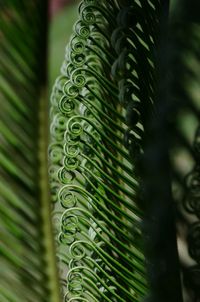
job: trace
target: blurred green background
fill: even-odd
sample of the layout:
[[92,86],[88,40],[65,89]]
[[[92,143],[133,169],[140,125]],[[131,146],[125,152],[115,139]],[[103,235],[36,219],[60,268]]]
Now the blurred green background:
[[49,40],[49,92],[50,94],[54,82],[57,77],[60,73],[60,69],[65,55],[65,49],[73,30],[73,25],[77,19],[78,13],[78,5],[80,1],[76,0],[71,3],[67,5],[56,13],[52,18],[50,23]]

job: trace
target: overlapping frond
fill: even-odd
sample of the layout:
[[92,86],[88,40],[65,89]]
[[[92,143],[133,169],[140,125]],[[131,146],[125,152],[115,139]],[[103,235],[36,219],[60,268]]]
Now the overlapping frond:
[[[0,274],[0,301],[5,302],[50,301],[48,251],[51,247],[50,230],[50,218],[47,177],[45,177],[47,168],[45,156],[45,115],[48,116],[47,109],[45,113],[46,55],[47,20],[47,2],[34,0],[25,1],[21,0],[2,0],[0,4],[0,134],[0,256],[1,263]],[[52,295],[55,299],[57,293]]]
[[200,27],[200,17],[196,14],[196,10],[200,7],[195,1],[192,1],[192,5],[189,10],[189,1],[184,1],[183,9],[180,15],[179,14],[173,25],[174,30],[173,39],[175,51],[173,60],[177,62],[173,72],[179,71],[180,77],[173,77],[172,95],[175,100],[173,105],[175,113],[173,119],[174,135],[171,141],[171,152],[173,177],[172,181],[174,198],[177,204],[177,228],[179,248],[179,252],[181,263],[181,270],[183,278],[183,285],[186,290],[188,298],[192,301],[196,301],[200,298],[199,283],[200,264],[199,249],[199,228],[200,224],[199,217],[199,206],[200,190],[199,186],[200,176],[200,159],[199,155],[200,131],[200,102],[199,98],[200,76],[199,78],[200,64],[199,50],[200,44],[200,37],[199,33]]
[[[152,278],[154,285],[154,296],[151,301],[198,301],[199,297],[199,199],[199,123],[200,116],[199,87],[199,49],[200,43],[199,28],[200,20],[197,13],[199,5],[196,1],[186,1],[177,1],[177,6],[171,18],[167,37],[162,46],[160,56],[162,58],[161,75],[159,79],[160,91],[159,97],[156,103],[156,118],[149,123],[150,130],[148,134],[145,165],[146,200],[150,202],[149,219],[147,223],[148,243],[153,242],[150,252],[154,263],[152,267]],[[156,170],[151,180],[152,169]],[[178,243],[178,254],[176,246],[176,239]],[[158,251],[157,246],[162,247]],[[176,223],[177,235],[175,229]],[[182,282],[182,290],[180,284]]]
[[50,170],[52,198],[55,203],[54,216],[59,231],[58,238],[58,253],[61,263],[61,277],[64,287],[65,301],[138,301],[146,295],[147,287],[141,230],[141,220],[143,216],[138,191],[139,174],[138,167],[138,160],[143,151],[143,135],[145,127],[145,115],[151,115],[155,91],[154,84],[155,48],[159,25],[160,1],[90,1],[86,0],[81,2],[79,9],[79,19],[74,26],[74,32],[67,47],[65,59],[61,69],[61,74],[56,81],[51,98],[51,123]]

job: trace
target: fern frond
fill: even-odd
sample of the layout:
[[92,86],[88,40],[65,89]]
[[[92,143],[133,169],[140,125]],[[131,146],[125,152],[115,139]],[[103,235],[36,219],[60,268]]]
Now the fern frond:
[[59,301],[59,293],[56,281],[55,257],[52,253],[53,247],[48,190],[47,166],[46,151],[47,137],[44,133],[46,128],[47,114],[45,90],[46,90],[46,48],[47,26],[47,1],[39,1],[8,0],[0,2],[0,103],[1,107],[0,114],[1,133],[0,138],[0,194],[1,198],[0,211],[0,227],[1,231],[0,250],[1,267],[0,272],[0,300],[4,302],[11,301],[15,302],[30,301]]
[[51,123],[50,172],[52,188],[52,198],[55,203],[54,216],[59,229],[58,240],[58,253],[61,264],[61,278],[67,287],[64,291],[65,301],[138,301],[145,296],[148,287],[147,283],[141,231],[142,207],[138,206],[140,199],[138,185],[140,178],[138,167],[138,162],[143,150],[143,136],[146,125],[145,114],[151,115],[155,92],[154,85],[155,47],[160,24],[159,18],[160,4],[149,1],[86,1],[81,2],[79,9],[79,19],[74,26],[74,32],[66,51],[66,56],[61,69],[61,74],[56,81],[51,98]]
[[[199,248],[198,244],[199,224],[198,212],[199,194],[199,120],[200,116],[199,105],[199,56],[198,51],[200,43],[199,28],[200,20],[196,14],[198,5],[196,1],[190,2],[186,0],[178,3],[171,17],[168,35],[162,46],[160,56],[162,60],[161,75],[159,79],[160,84],[160,94],[156,104],[156,117],[149,125],[150,130],[148,134],[145,165],[146,183],[146,199],[149,203],[149,215],[146,227],[149,237],[150,249],[152,264],[152,282],[154,286],[154,296],[151,301],[197,301],[199,297]],[[150,178],[154,169],[154,178]],[[157,246],[161,247],[158,252]]]
[[200,66],[200,60],[198,52],[200,44],[200,37],[199,33],[200,25],[200,19],[196,12],[199,5],[194,1],[191,2],[192,6],[189,10],[189,2],[184,0],[181,13],[177,17],[173,24],[173,29],[175,27],[173,43],[174,41],[176,51],[173,60],[176,61],[176,70],[182,71],[179,78],[174,78],[172,89],[173,97],[175,98],[173,124],[176,140],[172,137],[170,146],[174,153],[172,156],[172,165],[173,177],[172,181],[173,187],[173,193],[177,206],[177,230],[179,253],[181,264],[182,281],[184,290],[192,301],[200,299],[199,284],[199,274],[200,270],[199,261],[199,227],[200,223],[199,218],[199,195],[200,159],[199,155],[200,123],[200,108],[199,95],[200,80],[199,76]]

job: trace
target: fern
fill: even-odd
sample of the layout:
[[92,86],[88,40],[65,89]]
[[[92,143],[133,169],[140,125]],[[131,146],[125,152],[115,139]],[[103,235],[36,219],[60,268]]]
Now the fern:
[[83,0],[79,7],[79,18],[74,27],[61,69],[61,73],[54,85],[50,102],[50,131],[49,164],[47,159],[48,137],[48,108],[46,88],[47,1],[31,0],[9,0],[0,2],[0,85],[1,89],[0,183],[1,200],[0,209],[0,222],[1,234],[0,249],[1,269],[0,300],[4,302],[11,301],[53,301],[118,302],[141,301],[148,296],[147,301],[197,301],[199,297],[199,107],[197,92],[199,81],[199,57],[198,53],[199,29],[198,4],[192,0],[192,8],[186,0],[170,11],[168,1],[150,0]]
[[[196,14],[198,4],[194,1],[183,1],[183,3],[177,3],[177,8],[173,14],[166,32],[167,36],[162,46],[160,56],[160,93],[155,105],[156,118],[149,122],[148,138],[146,142],[144,165],[146,200],[149,204],[146,222],[146,233],[148,237],[148,256],[150,263],[152,290],[153,294],[152,301],[199,301],[199,285],[198,281],[199,267],[199,248],[198,244],[199,224],[198,204],[199,200],[199,119],[200,115],[198,95],[199,83],[199,56],[197,50],[199,46],[199,19]],[[154,169],[154,177],[151,179],[152,169]]]
[[53,199],[56,203],[54,213],[56,217],[60,217],[60,226],[58,254],[60,258],[64,288],[65,301],[138,301],[145,296],[148,286],[146,280],[141,230],[141,220],[143,216],[139,201],[138,188],[139,179],[138,160],[142,152],[143,144],[143,133],[145,126],[145,114],[150,114],[154,98],[154,52],[159,25],[159,3],[155,4],[144,1],[130,2],[113,1],[97,3],[97,1],[82,1],[79,8],[79,19],[74,26],[74,33],[67,48],[65,58],[61,70],[61,75],[56,81],[51,98],[51,115],[52,119],[51,128],[52,143],[50,149],[50,159],[52,164],[50,170],[53,195]]
[[[176,100],[173,106],[174,108],[173,125],[175,130],[176,140],[172,137],[170,142],[171,162],[171,167],[173,175],[172,182],[174,188],[173,193],[177,209],[177,228],[179,248],[179,252],[181,263],[181,273],[183,277],[183,286],[189,294],[190,299],[197,302],[200,296],[198,283],[199,265],[199,247],[198,243],[199,223],[199,212],[198,208],[199,198],[199,143],[200,111],[198,92],[199,73],[200,63],[198,51],[200,40],[199,32],[200,18],[196,15],[197,3],[193,2],[193,6],[188,11],[188,1],[184,1],[183,10],[177,17],[173,25],[176,29],[173,41],[179,54],[175,53],[172,60],[177,62],[175,73],[177,69],[181,71],[181,75],[179,79],[173,78],[172,93]],[[188,256],[187,262],[184,260],[183,253],[185,252]],[[182,245],[187,245],[183,249]]]
[[9,0],[1,1],[0,8],[0,93],[1,100],[0,121],[1,126],[0,147],[0,191],[1,195],[0,216],[0,227],[1,231],[0,250],[1,267],[0,272],[0,298],[1,302],[12,301],[59,301],[59,292],[55,277],[56,273],[55,262],[55,252],[53,255],[53,239],[51,227],[47,173],[46,145],[47,141],[45,137],[47,109],[46,99],[46,73],[45,69],[47,14],[47,1],[38,1]]

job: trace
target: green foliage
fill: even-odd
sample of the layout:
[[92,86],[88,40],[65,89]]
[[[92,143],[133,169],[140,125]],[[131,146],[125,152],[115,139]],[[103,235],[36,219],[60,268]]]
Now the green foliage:
[[[149,205],[146,214],[146,233],[148,237],[149,252],[147,256],[153,275],[151,279],[153,296],[151,301],[197,301],[199,297],[199,248],[197,239],[199,235],[199,166],[199,123],[200,119],[199,94],[199,56],[198,52],[200,40],[199,31],[200,19],[197,13],[200,5],[197,1],[177,1],[177,8],[170,18],[170,22],[165,23],[165,37],[160,48],[159,65],[160,72],[159,83],[159,91],[155,106],[156,117],[148,122],[149,128],[147,134],[144,163],[145,198]],[[176,245],[177,240],[178,252]]]
[[[142,211],[139,205],[138,184],[139,180],[138,167],[138,159],[142,152],[142,140],[145,123],[145,115],[150,114],[154,93],[154,57],[153,50],[155,46],[159,23],[159,19],[154,17],[159,14],[159,5],[148,4],[143,1],[131,4],[118,1],[82,1],[79,10],[79,18],[74,27],[74,32],[67,47],[65,58],[61,70],[61,74],[56,81],[51,98],[51,137],[50,156],[51,166],[50,170],[53,202],[56,202],[54,213],[58,220],[59,242],[58,255],[60,259],[61,276],[63,280],[65,301],[79,300],[84,301],[139,301],[147,292],[147,285],[144,261],[141,227]],[[146,108],[144,113],[142,106]]]
[[51,21],[49,25],[49,55],[48,59],[49,63],[49,91],[52,92],[52,87],[54,83],[56,78],[60,72],[60,67],[62,63],[63,59],[64,50],[71,34],[72,30],[72,26],[77,19],[78,15],[78,1],[75,1],[75,3],[65,7],[54,16]]
[[47,1],[35,1],[9,0],[0,2],[0,102],[1,107],[0,116],[1,135],[0,140],[0,197],[1,201],[0,208],[0,258],[1,262],[0,277],[0,298],[2,302],[11,301],[15,302],[22,301],[47,301],[51,300],[55,302],[57,293],[54,286],[54,294],[50,289],[50,284],[54,274],[55,254],[51,257],[48,249],[52,247],[52,236],[50,215],[48,195],[47,166],[45,142],[47,143],[44,133],[45,129],[46,109],[45,88],[46,69],[45,71],[46,51]]
[[[193,0],[191,8],[188,0],[184,0],[180,5],[173,1],[170,11],[168,1],[150,0],[82,0],[78,10],[78,19],[73,28],[73,33],[67,46],[64,61],[53,89],[50,101],[50,123],[49,171],[48,177],[48,104],[46,95],[47,1],[33,0],[6,0],[0,2],[0,125],[1,129],[0,144],[0,228],[1,232],[0,249],[1,271],[0,298],[2,302],[50,301],[121,302],[142,301],[150,291],[149,302],[181,302],[190,293],[190,301],[199,299],[199,174],[199,59],[198,48],[200,40],[199,29],[198,4]],[[56,43],[61,44],[56,30],[52,36],[57,39]],[[50,55],[55,57],[55,48]]]

